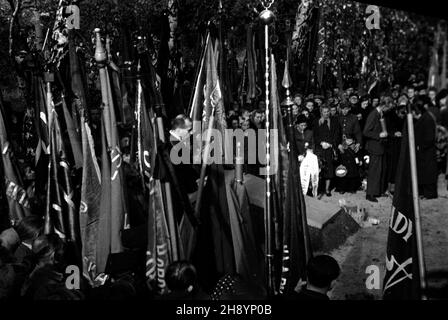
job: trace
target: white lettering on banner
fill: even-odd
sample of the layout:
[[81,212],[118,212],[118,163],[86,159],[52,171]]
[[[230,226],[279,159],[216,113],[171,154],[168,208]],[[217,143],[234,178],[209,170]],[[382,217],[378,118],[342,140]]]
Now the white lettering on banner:
[[166,256],[167,252],[167,244],[157,245],[157,278],[159,285],[159,287],[164,288],[166,287],[165,278],[165,270],[166,266],[163,257]]
[[413,225],[412,220],[409,219],[395,208],[393,206],[392,209],[392,215],[389,226],[396,234],[400,235],[404,234],[403,239],[406,243],[412,234]]
[[409,258],[402,263],[403,264],[398,263],[393,255],[391,255],[391,258],[386,257],[386,268],[388,272],[392,272],[395,266],[397,266],[395,270],[388,279],[384,287],[384,291],[401,282],[407,279],[412,279],[412,271],[408,273],[405,268],[412,265],[412,257]]
[[156,276],[156,266],[154,262],[153,253],[152,255],[151,251],[147,251],[146,256],[147,254],[148,259],[146,263],[147,268],[146,275],[150,280],[154,280]]

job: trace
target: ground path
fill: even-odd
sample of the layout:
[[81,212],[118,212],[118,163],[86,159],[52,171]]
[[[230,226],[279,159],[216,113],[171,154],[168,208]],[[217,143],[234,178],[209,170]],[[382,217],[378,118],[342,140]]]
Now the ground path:
[[[344,245],[329,253],[340,263],[342,271],[341,275],[330,294],[331,298],[337,300],[348,300],[381,299],[381,290],[368,290],[365,285],[367,275],[365,271],[367,266],[375,264],[379,266],[383,278],[385,267],[385,254],[386,250],[388,226],[392,200],[391,198],[379,198],[379,203],[372,203],[365,200],[365,193],[349,194],[342,195],[334,192],[332,197],[323,197],[321,201],[338,205],[340,199],[345,199],[348,205],[355,205],[360,204],[366,208],[369,216],[380,219],[379,225],[360,229],[357,233],[347,239]],[[439,198],[432,200],[424,200],[420,202],[421,210],[422,230],[427,270],[443,269],[448,270],[448,195],[445,178],[441,175],[439,179]]]

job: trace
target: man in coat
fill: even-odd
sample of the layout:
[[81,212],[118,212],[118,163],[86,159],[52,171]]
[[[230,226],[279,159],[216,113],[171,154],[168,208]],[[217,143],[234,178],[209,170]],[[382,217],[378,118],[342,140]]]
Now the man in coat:
[[348,103],[344,103],[341,110],[341,114],[338,119],[342,135],[342,148],[340,148],[340,163],[346,168],[347,172],[345,176],[337,179],[338,181],[337,185],[338,191],[342,194],[346,192],[355,193],[360,186],[360,178],[358,162],[358,153],[362,144],[362,133],[357,116],[351,113],[350,112],[352,108]]
[[438,169],[436,157],[436,121],[434,116],[427,110],[429,102],[428,97],[419,97],[413,107],[413,115],[416,120],[414,125],[415,131],[415,140],[417,164],[418,184],[420,196],[424,199],[433,199],[437,198],[437,189]]
[[386,163],[384,142],[387,137],[387,132],[382,132],[382,128],[381,124],[382,114],[385,104],[381,102],[368,116],[364,127],[363,134],[366,139],[366,150],[369,155],[369,164],[367,182],[366,200],[373,202],[378,202],[377,197],[382,196],[385,188]]
[[321,163],[321,177],[324,182],[325,192],[326,196],[331,196],[330,187],[330,182],[335,176],[335,169],[334,165],[336,152],[341,147],[341,133],[338,119],[330,117],[330,111],[328,106],[325,105],[321,107],[321,117],[315,120],[313,127],[315,148],[316,153]]

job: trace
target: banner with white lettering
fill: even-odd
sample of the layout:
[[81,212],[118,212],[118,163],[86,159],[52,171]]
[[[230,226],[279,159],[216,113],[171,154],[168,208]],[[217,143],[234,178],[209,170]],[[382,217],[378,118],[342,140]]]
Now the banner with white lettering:
[[389,228],[386,259],[386,273],[383,284],[383,299],[392,300],[407,300],[420,299],[420,292],[417,249],[415,233],[415,222],[412,192],[410,163],[409,148],[406,125],[404,135],[402,141],[400,156],[396,174],[396,182]]

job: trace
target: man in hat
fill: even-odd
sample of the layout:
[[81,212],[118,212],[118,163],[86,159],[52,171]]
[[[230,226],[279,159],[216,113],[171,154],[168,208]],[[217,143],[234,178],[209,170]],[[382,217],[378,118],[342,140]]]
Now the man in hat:
[[357,117],[351,113],[351,105],[347,103],[343,103],[341,110],[341,114],[338,119],[341,128],[342,138],[342,145],[339,149],[340,155],[340,163],[346,168],[347,172],[344,177],[337,178],[337,189],[342,194],[346,192],[355,193],[360,186],[360,181],[358,153],[362,143],[362,134]]
[[387,137],[387,132],[382,132],[381,120],[383,116],[383,110],[386,104],[379,104],[369,115],[366,121],[365,127],[363,131],[363,134],[366,139],[366,149],[369,155],[369,163],[367,183],[366,200],[373,202],[378,202],[377,197],[383,195],[385,185],[386,165],[384,142]]

